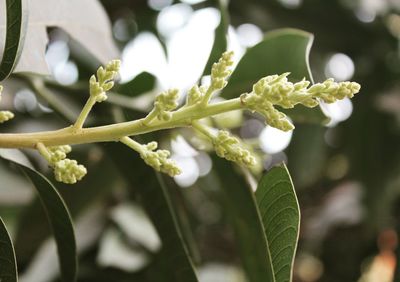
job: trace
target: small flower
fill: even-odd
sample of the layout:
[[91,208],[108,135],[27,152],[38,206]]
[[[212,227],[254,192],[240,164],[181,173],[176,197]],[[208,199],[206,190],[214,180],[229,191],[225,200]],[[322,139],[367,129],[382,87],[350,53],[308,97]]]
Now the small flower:
[[248,150],[244,148],[242,143],[236,138],[232,136],[228,132],[224,130],[220,130],[217,136],[212,140],[216,153],[218,156],[234,162],[237,162],[246,166],[252,166],[256,164],[256,160],[254,156]]
[[73,184],[82,179],[87,173],[87,172],[86,168],[82,165],[78,164],[76,160],[64,159],[59,161],[54,164],[54,172],[56,180],[67,184]]
[[163,92],[158,95],[155,100],[154,104],[154,108],[155,110],[158,114],[157,115],[158,119],[163,120],[168,120],[172,117],[170,111],[174,110],[178,105],[179,91],[178,89],[170,89],[168,90]]

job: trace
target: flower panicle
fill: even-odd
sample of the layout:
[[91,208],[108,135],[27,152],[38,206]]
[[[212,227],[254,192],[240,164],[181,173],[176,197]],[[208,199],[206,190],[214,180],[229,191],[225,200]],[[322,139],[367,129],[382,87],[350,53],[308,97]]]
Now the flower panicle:
[[78,164],[76,160],[72,160],[67,158],[67,154],[71,152],[71,146],[67,145],[56,146],[46,147],[41,144],[38,148],[39,152],[45,157],[49,164],[54,170],[54,175],[56,180],[68,184],[74,184],[82,179],[87,173],[87,169],[82,165]]
[[218,156],[237,163],[247,166],[254,166],[256,163],[256,158],[252,155],[250,151],[245,148],[243,143],[237,138],[231,135],[228,131],[224,130],[220,130],[217,135],[212,141],[215,151]]
[[110,90],[114,85],[114,81],[119,71],[121,62],[118,60],[112,60],[104,67],[99,67],[96,73],[96,75],[92,75],[89,80],[90,96],[95,98],[95,101],[100,103],[106,100],[107,98],[106,92]]
[[290,73],[284,73],[280,75],[271,75],[263,78],[253,85],[252,92],[242,94],[240,98],[244,106],[252,111],[262,114],[266,119],[266,123],[284,131],[292,130],[294,127],[288,119],[285,114],[276,109],[274,105],[287,109],[294,108],[298,103],[310,108],[319,105],[320,101],[327,103],[333,103],[346,97],[351,98],[360,91],[360,85],[355,82],[336,82],[332,79],[328,79],[322,83],[318,83],[309,87],[310,82],[304,79],[296,83],[289,82],[287,77]]
[[179,90],[175,88],[173,88],[160,93],[160,94],[156,96],[154,104],[154,111],[156,112],[158,120],[166,120],[164,121],[170,120],[172,115],[171,111],[175,110],[178,106]]
[[227,51],[229,52],[224,52],[218,62],[217,62],[212,65],[211,76],[211,85],[210,87],[214,90],[220,90],[224,88],[227,84],[226,78],[230,75],[232,71],[229,69],[233,64],[233,55],[234,55],[233,51]]
[[157,171],[168,174],[170,177],[175,176],[181,173],[181,169],[178,166],[174,160],[170,159],[170,152],[167,150],[157,150],[158,144],[154,141],[144,145],[141,145],[142,149],[140,153],[141,158],[145,161],[145,163],[152,167]]

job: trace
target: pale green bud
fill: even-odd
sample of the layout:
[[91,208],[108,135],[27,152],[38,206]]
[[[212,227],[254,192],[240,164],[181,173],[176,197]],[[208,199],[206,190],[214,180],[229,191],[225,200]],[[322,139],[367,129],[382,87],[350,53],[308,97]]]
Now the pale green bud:
[[230,135],[228,131],[220,130],[217,136],[212,140],[216,154],[220,157],[224,158],[228,160],[242,164],[246,166],[251,166],[255,165],[256,161],[255,157],[246,149],[244,147],[238,139]]
[[72,149],[71,146],[67,145],[63,145],[61,146],[55,146],[49,147],[47,148],[51,156],[51,163],[55,163],[66,158],[67,154],[71,152]]
[[201,101],[203,94],[200,89],[197,85],[194,85],[189,91],[187,95],[187,105],[193,105]]
[[7,121],[13,118],[14,116],[14,114],[12,112],[8,111],[0,111],[0,123],[6,122]]
[[231,74],[231,70],[229,69],[233,64],[233,52],[231,51],[229,52],[224,52],[218,62],[213,64],[211,72],[211,87],[216,90],[218,90],[223,88],[227,85],[226,78]]
[[168,90],[163,92],[159,94],[156,98],[154,103],[154,107],[158,114],[157,117],[161,120],[168,120],[170,119],[172,115],[169,111],[173,110],[178,106],[179,90],[177,89],[170,89]]
[[77,161],[68,159],[64,159],[59,161],[54,164],[54,172],[56,180],[67,184],[73,184],[82,179],[87,173],[87,172],[86,168],[82,165],[78,164]]
[[179,175],[181,171],[174,160],[169,159],[170,153],[168,150],[159,150],[155,151],[157,148],[157,142],[153,141],[145,145],[141,145],[144,149],[140,154],[145,163],[152,167],[156,170],[167,174],[171,176]]

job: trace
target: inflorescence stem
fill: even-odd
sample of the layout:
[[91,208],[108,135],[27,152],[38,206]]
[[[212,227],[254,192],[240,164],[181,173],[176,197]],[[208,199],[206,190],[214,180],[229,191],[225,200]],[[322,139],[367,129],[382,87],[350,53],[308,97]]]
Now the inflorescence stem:
[[47,131],[34,133],[0,134],[0,148],[36,148],[37,144],[41,143],[46,146],[56,146],[68,144],[71,145],[78,144],[99,142],[118,141],[125,136],[132,136],[160,130],[178,127],[190,126],[193,120],[195,120],[222,113],[240,109],[242,105],[239,97],[231,100],[210,104],[205,108],[199,107],[198,104],[192,106],[184,107],[172,113],[171,119],[167,121],[155,119],[146,124],[143,123],[145,118],[132,121],[109,125],[86,128],[82,128],[77,132],[73,126],[54,131]]

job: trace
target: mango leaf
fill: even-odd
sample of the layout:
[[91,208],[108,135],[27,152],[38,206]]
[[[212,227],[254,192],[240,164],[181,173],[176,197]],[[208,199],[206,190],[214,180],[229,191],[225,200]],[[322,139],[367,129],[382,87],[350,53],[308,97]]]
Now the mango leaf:
[[115,89],[115,91],[126,96],[131,97],[135,97],[139,95],[150,91],[154,89],[156,82],[156,77],[153,75],[147,72],[142,72],[131,80],[125,83],[117,85]]
[[[79,43],[97,59],[103,63],[118,57],[119,53],[113,41],[109,20],[101,4],[96,0],[88,0],[84,1],[78,0],[37,0],[33,1],[29,1],[29,18],[27,24],[26,36],[20,59],[14,71],[17,72],[31,72],[43,74],[49,74],[49,70],[45,60],[45,52],[48,41],[47,32],[47,27],[58,27],[64,30],[75,40]],[[5,28],[2,18],[3,13],[0,13],[0,34],[4,34]],[[0,1],[0,11],[4,11],[4,1]],[[2,37],[0,35],[0,48],[4,45]],[[0,49],[1,54],[3,49]]]
[[[2,59],[0,65],[0,81],[5,80],[12,71],[16,65],[18,61],[21,54],[24,40],[28,15],[27,4],[25,0],[6,0],[6,9],[0,9],[1,12],[5,10],[6,14],[6,31],[4,51],[2,55]],[[0,49],[4,47],[0,47]]]
[[[221,96],[225,98],[232,98],[237,97],[242,93],[251,91],[253,84],[263,77],[275,74],[281,74],[285,72],[290,72],[289,80],[295,82],[305,78],[313,83],[312,75],[309,66],[309,54],[313,39],[313,35],[302,30],[288,29],[281,29],[266,33],[263,40],[256,45],[248,49],[233,72],[225,89],[222,91]],[[294,109],[284,110],[294,121],[303,122],[327,122],[328,118],[323,114],[322,110],[318,107],[310,109],[298,104]]]
[[221,159],[214,159],[214,167],[218,174],[220,180],[219,184],[225,198],[225,204],[232,223],[241,259],[249,281],[254,282],[262,281],[269,282],[282,282],[291,281],[292,269],[298,238],[300,214],[296,196],[289,174],[285,166],[273,168],[263,176],[255,193],[250,188],[241,175],[235,172],[233,165]]
[[3,221],[0,216],[0,282],[18,282],[17,273],[17,268],[15,254],[13,245],[9,234]]
[[36,190],[43,206],[45,210],[56,241],[61,272],[62,277],[64,281],[75,281],[77,272],[77,261],[76,244],[72,221],[68,210],[62,198],[50,181],[44,176],[23,162],[13,157],[13,155],[9,153],[5,154],[3,148],[0,152],[1,157],[17,165],[24,173],[32,183]]
[[206,75],[210,73],[212,65],[219,59],[222,53],[226,51],[227,47],[227,35],[229,24],[229,15],[227,9],[228,1],[222,0],[218,0],[219,9],[221,18],[219,24],[215,30],[214,37],[214,42],[212,47],[211,52],[203,72],[203,75]]
[[275,280],[277,282],[281,282],[292,281],[292,271],[299,233],[300,223],[300,211],[297,199],[291,178],[285,164],[280,167],[274,167],[265,175],[262,178],[255,193],[258,207],[260,212],[271,257]]
[[147,279],[150,281],[161,281],[194,282],[198,281],[196,275],[192,261],[182,236],[171,201],[167,188],[161,176],[155,174],[154,170],[146,165],[137,153],[122,144],[112,144],[107,144],[106,148],[110,156],[115,162],[115,164],[123,174],[129,182],[142,203],[154,225],[162,242],[162,247],[155,262],[156,270],[149,271]]
[[218,174],[220,182],[220,188],[223,194],[225,206],[234,231],[239,254],[249,281],[254,282],[262,281],[269,282],[275,282],[273,275],[272,265],[267,243],[264,232],[264,229],[257,206],[254,193],[244,180],[242,176],[235,172],[233,164],[222,159],[218,158],[213,158],[213,166]]

